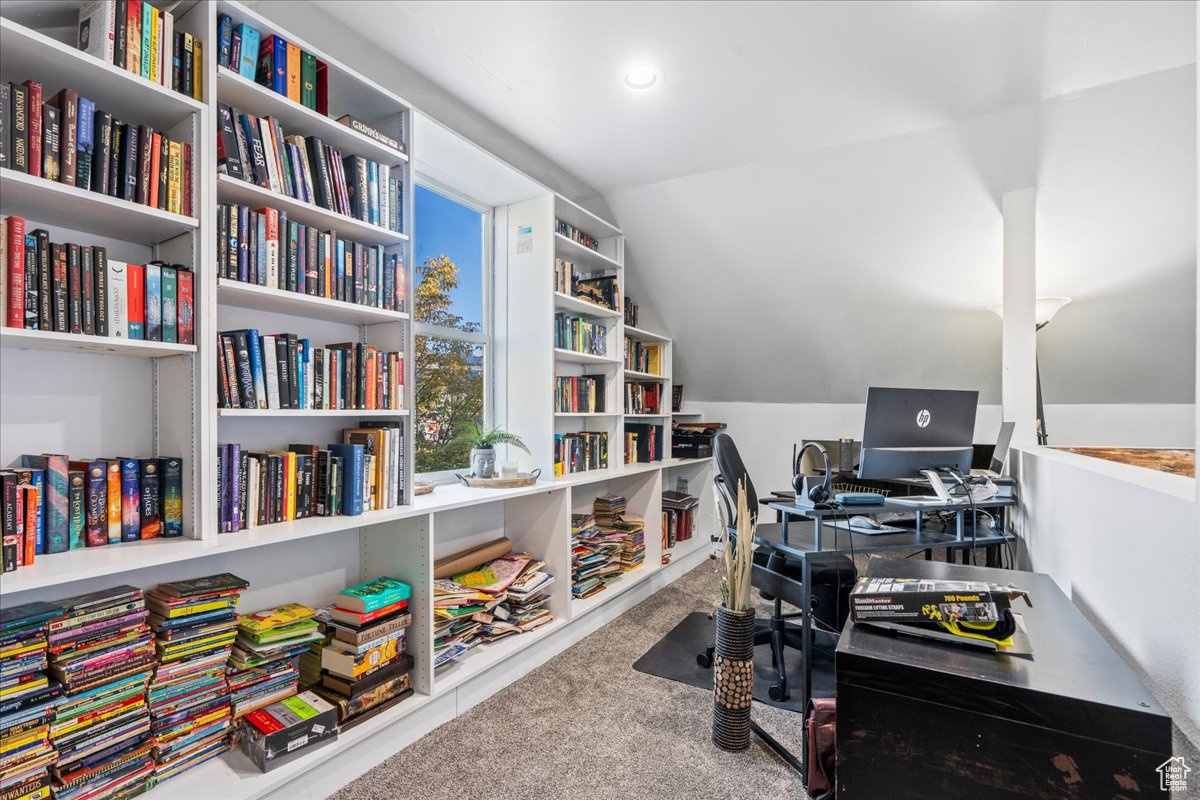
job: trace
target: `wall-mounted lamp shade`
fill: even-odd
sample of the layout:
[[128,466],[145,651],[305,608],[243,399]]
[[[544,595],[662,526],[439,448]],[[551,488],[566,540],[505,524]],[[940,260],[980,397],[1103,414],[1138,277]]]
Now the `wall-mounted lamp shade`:
[[[1050,322],[1060,309],[1071,302],[1071,298],[1058,296],[1056,297],[1040,297],[1035,300],[1035,324],[1040,327]],[[990,311],[1003,319],[1003,303],[988,307]]]

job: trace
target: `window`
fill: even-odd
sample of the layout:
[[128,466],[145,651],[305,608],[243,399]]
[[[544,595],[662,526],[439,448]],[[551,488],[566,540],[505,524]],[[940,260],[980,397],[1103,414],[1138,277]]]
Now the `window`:
[[468,467],[470,447],[452,440],[470,424],[490,419],[487,394],[490,333],[488,307],[490,287],[490,210],[418,182],[414,193],[416,286],[414,294],[415,350],[416,472],[427,473]]

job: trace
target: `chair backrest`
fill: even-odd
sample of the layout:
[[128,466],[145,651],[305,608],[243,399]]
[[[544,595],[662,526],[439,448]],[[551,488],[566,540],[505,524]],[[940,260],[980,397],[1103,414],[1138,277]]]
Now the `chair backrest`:
[[[747,494],[747,504],[752,520],[757,520],[759,507],[757,495],[753,484],[732,438],[727,433],[718,433],[714,438],[714,458],[718,475],[733,502],[733,510],[736,515],[736,501],[739,483],[744,480]],[[736,526],[736,518],[730,521]]]

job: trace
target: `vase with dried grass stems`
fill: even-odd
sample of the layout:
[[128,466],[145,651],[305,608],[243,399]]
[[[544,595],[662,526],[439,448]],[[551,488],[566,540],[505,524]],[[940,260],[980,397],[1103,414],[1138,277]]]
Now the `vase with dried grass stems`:
[[740,751],[749,748],[750,732],[750,717],[753,683],[754,611],[750,604],[753,561],[754,522],[748,507],[746,487],[743,481],[738,487],[736,523],[736,534],[730,537],[730,521],[724,518],[724,503],[717,499],[718,522],[722,535],[722,578],[720,586],[722,601],[716,612],[716,629],[714,667],[714,710],[712,740],[719,748],[732,751]]

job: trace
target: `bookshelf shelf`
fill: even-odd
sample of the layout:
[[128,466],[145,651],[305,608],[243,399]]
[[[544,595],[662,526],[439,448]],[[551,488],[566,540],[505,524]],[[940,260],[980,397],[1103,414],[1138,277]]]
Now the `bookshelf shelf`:
[[269,116],[278,120],[287,134],[318,135],[325,144],[341,151],[343,155],[358,155],[390,166],[407,162],[407,155],[377,142],[369,137],[240,75],[225,67],[217,67],[219,101],[243,111],[254,109],[255,116]]
[[576,619],[634,587],[651,576],[660,565],[650,563],[649,558],[641,567],[630,572],[624,573],[620,579],[612,583],[600,593],[584,599],[571,598],[571,620]]
[[555,250],[558,255],[577,264],[586,270],[620,269],[622,265],[611,257],[577,243],[564,235],[555,233]]
[[183,537],[154,539],[73,550],[63,553],[38,556],[33,565],[4,574],[0,581],[0,596],[99,577],[113,576],[126,571],[158,566],[214,553],[213,545],[202,540]]
[[638,380],[655,381],[665,381],[670,379],[667,376],[654,374],[650,373],[640,372],[633,370],[626,369],[624,372],[626,378],[633,378]]
[[195,345],[178,344],[46,331],[20,329],[4,327],[0,329],[0,346],[14,349],[89,353],[146,358],[159,358],[194,354],[198,351]]
[[594,364],[612,366],[621,364],[618,359],[576,352],[560,348],[554,348],[554,356],[556,361],[583,364]]
[[150,125],[157,129],[168,129],[194,114],[203,113],[206,107],[203,103],[88,55],[72,46],[54,39],[6,18],[0,18],[0,71],[12,80],[34,79],[43,83],[47,89],[57,92],[59,88],[70,87],[116,117]]
[[555,412],[553,416],[561,418],[575,418],[579,417],[594,418],[607,418],[620,416],[619,414],[607,412]]
[[623,416],[627,419],[665,419],[670,415],[664,414],[639,414],[627,413]]
[[[382,244],[391,245],[407,242],[409,235],[391,231],[258,186],[226,175],[217,175],[218,198],[222,201],[247,205],[252,208],[271,207],[286,211],[289,219],[323,230],[333,230],[340,236],[368,245]],[[248,113],[255,113],[255,109],[240,109]]]
[[[530,632],[513,635],[492,643],[477,645],[458,661],[444,667],[434,674],[434,692],[435,696],[448,691],[527,649],[566,625],[568,621],[563,619],[556,619]],[[559,579],[556,574],[555,581]]]
[[642,342],[653,343],[671,343],[671,338],[648,331],[644,329],[625,324],[624,327],[624,333],[626,337]]
[[280,290],[229,279],[219,279],[218,284],[218,300],[223,305],[270,312],[306,316],[336,322],[360,325],[367,325],[408,320],[411,316],[406,312],[392,311],[343,301]]
[[259,418],[318,417],[403,417],[408,415],[408,410],[373,409],[369,410],[357,409],[272,409],[220,408],[216,410],[220,417],[226,418],[249,417]]
[[615,319],[621,317],[621,312],[560,292],[554,292],[555,310],[588,316]]
[[15,215],[46,224],[143,243],[158,243],[197,229],[201,224],[197,218],[187,217],[11,170],[0,168],[0,204],[5,215]]

